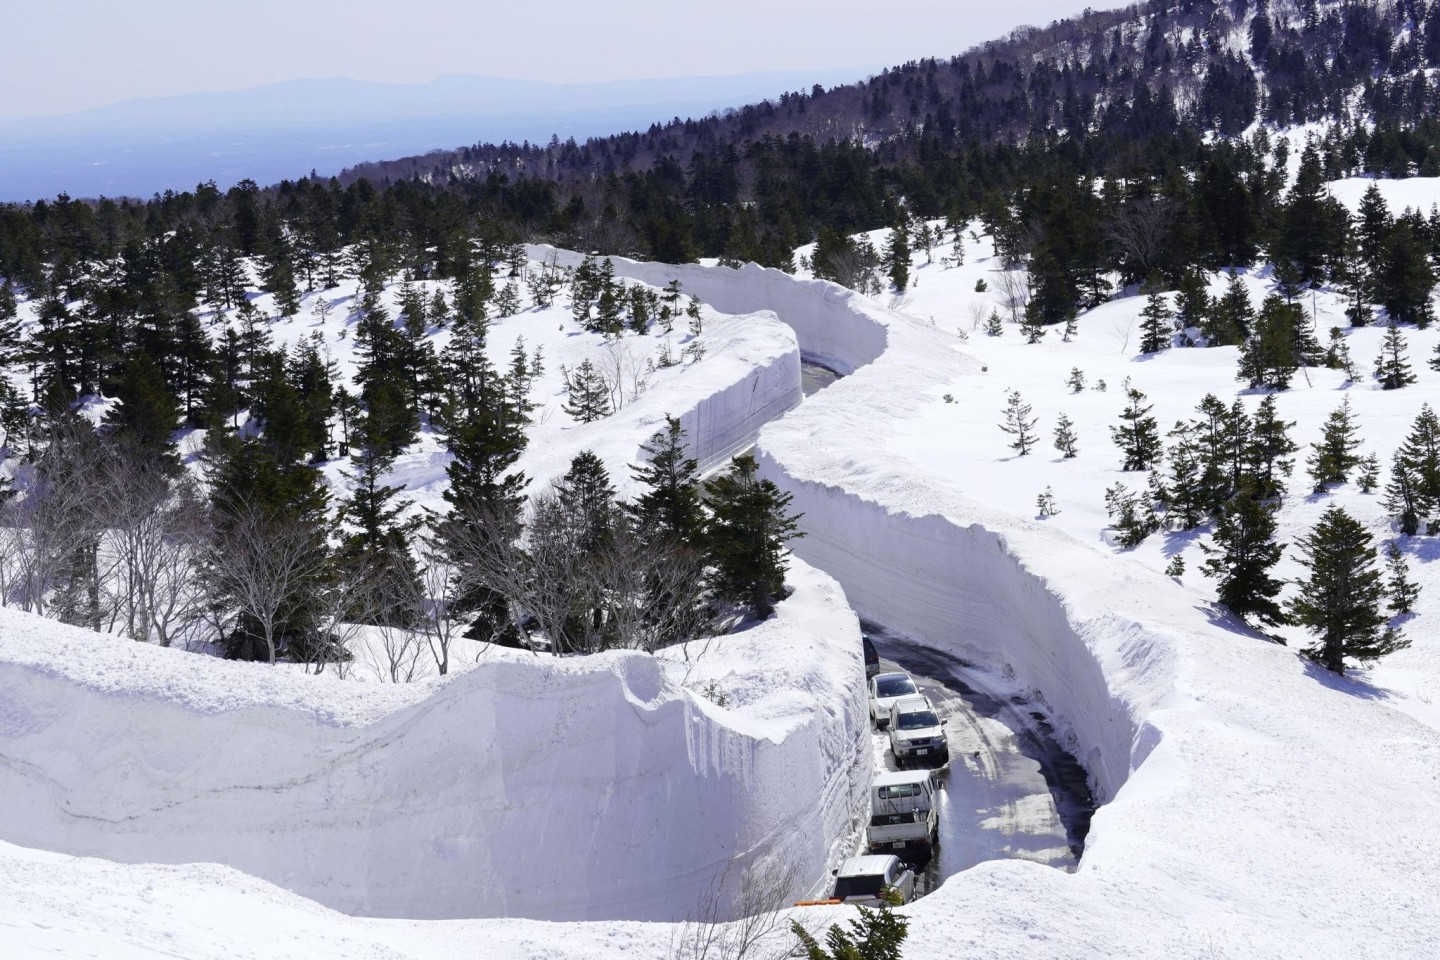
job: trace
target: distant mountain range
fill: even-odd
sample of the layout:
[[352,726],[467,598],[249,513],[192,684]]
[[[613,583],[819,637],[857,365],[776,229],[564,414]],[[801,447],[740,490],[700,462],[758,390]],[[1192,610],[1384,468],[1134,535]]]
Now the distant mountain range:
[[66,193],[75,197],[149,195],[214,179],[222,189],[247,178],[265,184],[317,172],[328,175],[358,162],[483,142],[545,143],[553,136],[581,139],[737,106],[816,84],[852,82],[868,73],[865,67],[829,71],[781,72],[565,85],[470,76],[447,76],[422,84],[389,84],[340,79],[297,80],[242,90],[134,100],[65,115],[0,120],[0,201],[26,201]]

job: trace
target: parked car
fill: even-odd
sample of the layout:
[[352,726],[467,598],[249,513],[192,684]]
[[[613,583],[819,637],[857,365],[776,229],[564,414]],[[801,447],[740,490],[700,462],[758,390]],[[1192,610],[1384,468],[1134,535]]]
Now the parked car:
[[909,903],[914,897],[915,875],[898,857],[891,855],[865,855],[846,859],[836,873],[836,880],[832,895],[833,900],[849,904],[874,905],[881,903],[881,894],[887,890],[893,891],[901,903]]
[[862,635],[862,645],[866,678],[872,678],[880,671],[880,658],[869,636]]
[[882,730],[888,725],[891,705],[897,700],[904,697],[917,695],[919,692],[913,680],[908,674],[901,672],[879,673],[870,680],[869,710],[872,723]]
[[927,697],[911,696],[896,700],[891,704],[888,728],[892,752],[899,767],[913,761],[932,761],[943,764],[949,761],[948,744],[943,727],[945,722],[939,718]]
[[872,854],[891,853],[913,863],[922,863],[930,857],[938,827],[935,799],[936,787],[928,771],[883,772],[873,780],[871,791],[871,815],[867,832],[867,851]]

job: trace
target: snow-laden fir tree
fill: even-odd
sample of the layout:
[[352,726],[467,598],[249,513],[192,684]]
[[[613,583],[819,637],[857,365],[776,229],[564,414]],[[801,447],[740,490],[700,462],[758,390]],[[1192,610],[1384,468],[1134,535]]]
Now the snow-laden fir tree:
[[1391,540],[1386,547],[1386,567],[1388,578],[1386,589],[1391,610],[1396,614],[1411,613],[1418,597],[1421,589],[1409,578],[1409,566],[1404,554],[1397,542]]
[[1126,471],[1148,470],[1161,456],[1162,446],[1155,417],[1149,415],[1152,407],[1146,404],[1147,395],[1132,386],[1127,392],[1128,404],[1120,414],[1121,424],[1111,428],[1113,440],[1122,453],[1122,469]]
[[1075,458],[1078,453],[1078,439],[1073,422],[1067,415],[1062,413],[1058,418],[1053,436],[1055,449],[1060,452],[1065,459]]
[[1055,516],[1061,512],[1056,501],[1052,488],[1047,486],[1045,490],[1037,496],[1037,509],[1039,517],[1044,518]]
[[1003,335],[1003,321],[1001,316],[996,309],[992,309],[987,320],[985,330],[986,334],[993,337],[998,337]]
[[1256,498],[1256,488],[1248,481],[1225,506],[1217,517],[1211,544],[1201,544],[1207,558],[1201,569],[1204,573],[1217,579],[1217,600],[1245,622],[1276,626],[1286,622],[1286,617],[1276,599],[1284,585],[1269,574],[1281,557],[1284,548],[1274,542],[1276,524],[1272,507]]
[[1361,464],[1361,458],[1356,454],[1360,444],[1349,398],[1345,397],[1340,407],[1330,413],[1322,432],[1322,437],[1320,441],[1312,445],[1312,452],[1307,461],[1307,469],[1315,493],[1323,493],[1329,485],[1346,483],[1352,471]]
[[1032,416],[1032,407],[1024,402],[1019,392],[1012,390],[1007,393],[1007,402],[1002,414],[1001,430],[1013,438],[1009,446],[1019,456],[1028,455],[1038,438],[1034,429],[1039,419]]
[[1381,352],[1376,360],[1375,376],[1385,390],[1399,389],[1416,382],[1416,378],[1411,370],[1406,353],[1406,342],[1397,325],[1392,321],[1388,326],[1382,345]]
[[1382,610],[1384,594],[1380,571],[1376,567],[1377,554],[1371,534],[1337,505],[1326,511],[1311,532],[1299,541],[1302,565],[1308,569],[1308,576],[1298,583],[1299,590],[1288,608],[1293,622],[1308,629],[1315,637],[1315,643],[1304,652],[1333,673],[1344,674],[1346,658],[1367,662],[1404,648],[1410,643],[1395,630],[1385,626],[1387,619]]
[[1085,375],[1081,369],[1077,367],[1073,367],[1066,382],[1066,386],[1070,389],[1072,393],[1078,393],[1084,391],[1086,384]]
[[1406,465],[1401,455],[1397,452],[1392,459],[1390,479],[1385,492],[1384,506],[1403,534],[1412,536],[1418,532],[1420,519],[1433,513],[1433,505],[1424,499],[1418,487],[1418,479]]

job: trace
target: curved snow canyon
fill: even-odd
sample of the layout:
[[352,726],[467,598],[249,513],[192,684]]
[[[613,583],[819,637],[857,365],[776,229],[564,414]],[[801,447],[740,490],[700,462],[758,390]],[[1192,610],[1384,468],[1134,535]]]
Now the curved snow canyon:
[[[498,662],[419,690],[334,690],[232,664],[190,664],[181,654],[120,644],[0,610],[0,790],[11,802],[0,837],[12,842],[117,860],[220,860],[333,907],[382,915],[680,918],[730,855],[800,859],[817,881],[841,853],[871,772],[854,610],[949,656],[1001,665],[1042,698],[1065,746],[1084,763],[1099,807],[1074,874],[1017,859],[978,863],[912,906],[907,957],[1426,957],[1440,955],[1440,932],[1428,907],[1440,858],[1410,826],[1440,817],[1440,764],[1392,763],[1384,748],[1440,759],[1440,733],[1345,681],[1326,681],[1292,653],[1213,619],[1211,598],[1094,543],[967,497],[964,472],[938,470],[916,450],[954,446],[942,430],[915,437],[956,382],[990,376],[953,335],[837,286],[767,270],[615,262],[615,274],[659,285],[673,279],[723,313],[772,315],[795,331],[794,372],[732,381],[685,413],[698,458],[714,465],[757,430],[761,471],[794,495],[806,536],[796,543],[795,593],[772,622],[741,636],[727,676],[616,654],[581,663]],[[346,944],[320,946],[336,922],[290,899],[267,903],[310,955],[668,956],[673,929],[623,924],[546,925],[473,921],[439,929],[345,921]],[[848,375],[797,407],[800,353]],[[0,881],[18,888],[39,865],[0,857]],[[690,692],[709,679],[723,679],[732,701],[723,709]],[[1354,797],[1374,797],[1380,783],[1391,803],[1357,811]],[[162,877],[145,873],[162,899],[174,900]]]

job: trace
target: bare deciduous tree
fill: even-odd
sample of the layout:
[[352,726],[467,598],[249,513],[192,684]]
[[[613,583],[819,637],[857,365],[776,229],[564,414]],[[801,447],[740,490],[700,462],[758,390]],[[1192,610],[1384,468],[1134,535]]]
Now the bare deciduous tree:
[[1106,238],[1116,250],[1135,265],[1142,279],[1157,265],[1173,221],[1173,206],[1165,197],[1142,197],[1123,204],[1106,228]]
[[789,935],[790,912],[783,910],[794,901],[800,876],[799,863],[792,860],[779,863],[772,861],[742,867],[738,858],[727,863],[701,894],[699,900],[671,941],[669,955],[674,960],[743,960],[748,957],[763,960],[779,960],[790,955],[792,944]]
[[1012,323],[1019,323],[1032,296],[1032,283],[1030,273],[1026,270],[1017,268],[995,271],[996,288],[1000,294],[1002,304],[1009,314]]
[[256,505],[241,500],[225,519],[209,551],[207,573],[217,593],[230,599],[237,612],[252,619],[265,640],[269,661],[275,662],[277,655],[276,636],[285,606],[297,596],[317,589],[327,568],[325,552],[316,549],[313,532],[304,525],[269,516]]

